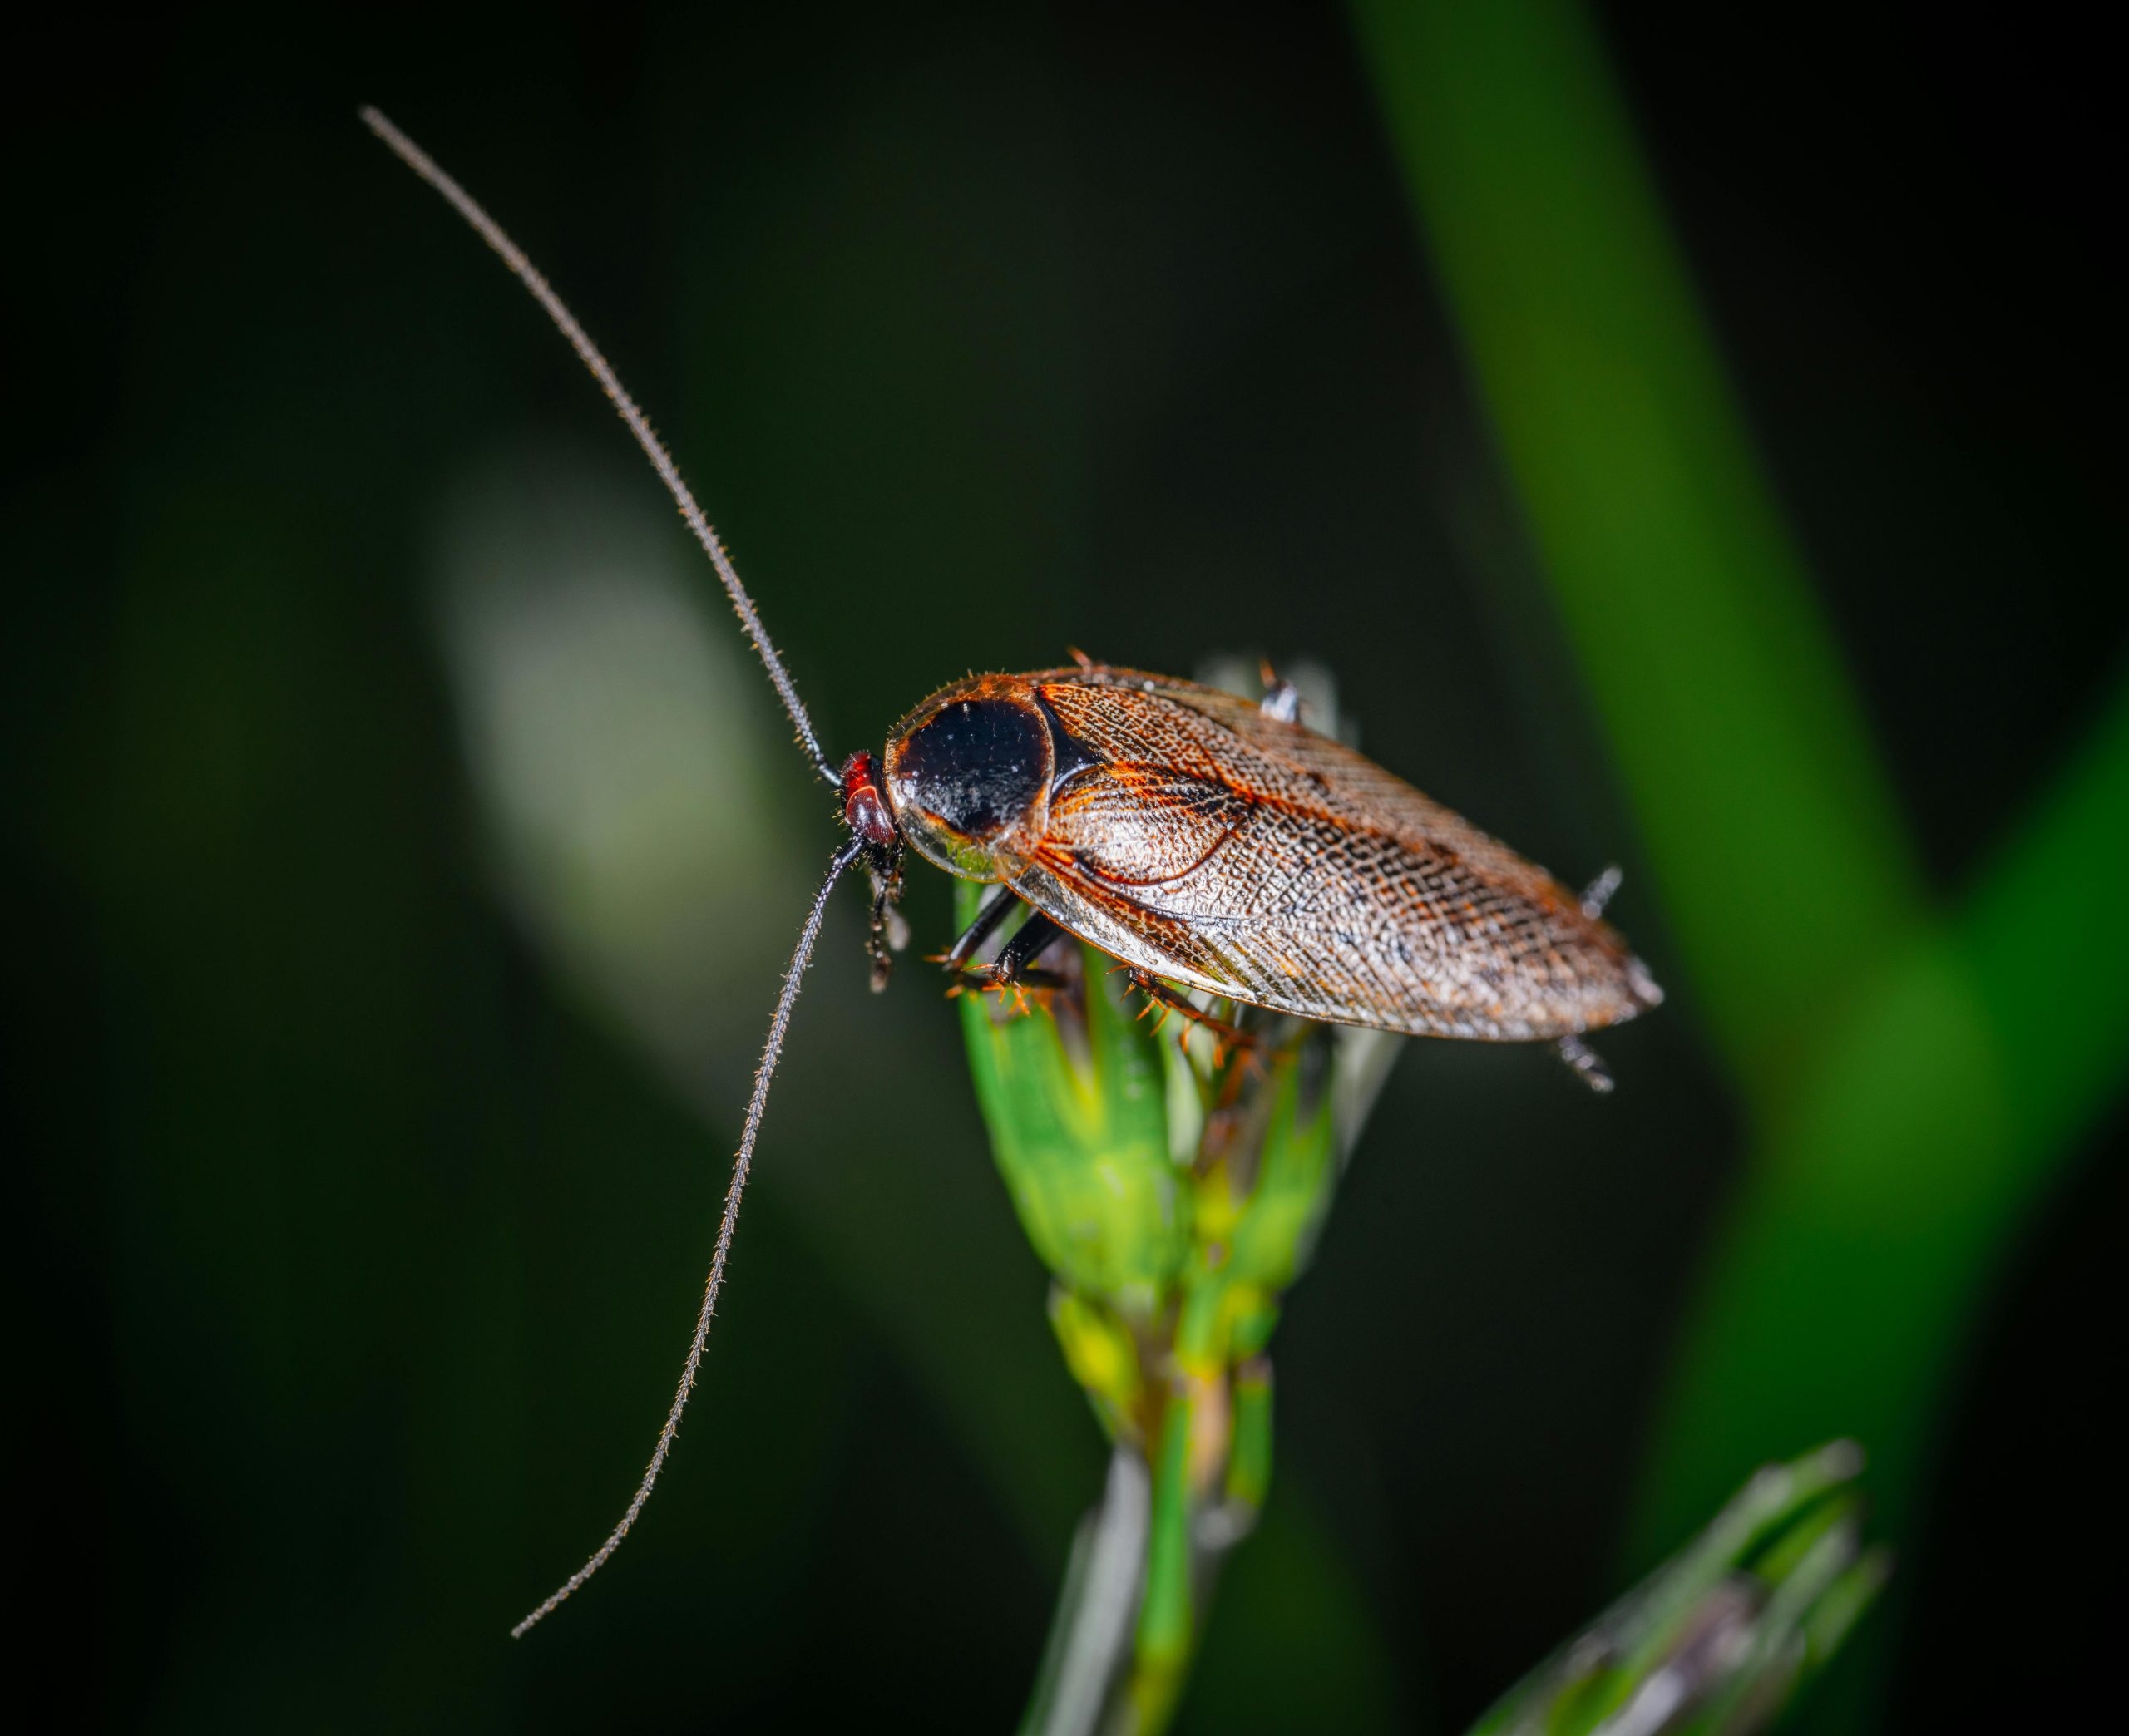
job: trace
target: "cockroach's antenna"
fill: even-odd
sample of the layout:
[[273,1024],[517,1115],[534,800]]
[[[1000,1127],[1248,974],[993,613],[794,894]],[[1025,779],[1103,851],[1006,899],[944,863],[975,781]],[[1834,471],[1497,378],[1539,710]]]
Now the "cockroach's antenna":
[[[604,390],[677,504],[684,520],[707,553],[815,768],[832,786],[842,782],[822,751],[807,711],[759,619],[748,593],[670,456],[604,356],[526,255],[460,185],[376,108],[362,108],[361,119],[398,156],[444,197],[527,288]],[[839,851],[808,914],[783,982],[751,1092],[696,1324],[675,1393],[643,1477],[616,1526],[581,1567],[511,1630],[521,1638],[582,1586],[617,1550],[642,1512],[668,1457],[699,1372],[769,1090],[804,974],[808,969],[832,893],[843,874],[867,851],[867,836],[860,834]]]
[[684,520],[709,556],[751,644],[758,653],[804,748],[821,776],[832,785],[838,784],[838,774],[824,755],[797,690],[760,621],[750,597],[705,516],[645,415],[625,388],[608,362],[541,274],[505,232],[461,185],[377,108],[364,106],[359,117],[399,158],[442,195],[526,287],[604,390],[677,504]]
[[683,1413],[697,1378],[718,1300],[767,1097],[798,994],[833,888],[863,852],[863,841],[854,838],[837,855],[808,915],[784,978],[753,1087],[714,1246],[703,1300],[674,1396],[642,1479],[616,1526],[581,1567],[511,1630],[511,1638],[520,1638],[556,1609],[588,1581],[617,1550],[645,1507],[674,1441]]

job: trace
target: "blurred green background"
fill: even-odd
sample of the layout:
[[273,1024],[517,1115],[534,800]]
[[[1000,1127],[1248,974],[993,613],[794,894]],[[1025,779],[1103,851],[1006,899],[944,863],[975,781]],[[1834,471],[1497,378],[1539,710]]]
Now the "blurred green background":
[[[502,1634],[605,1531],[646,1455],[699,1288],[741,1099],[783,955],[835,831],[709,579],[589,382],[497,264],[353,121],[376,101],[487,200],[569,297],[678,450],[838,754],[959,673],[1093,654],[1183,673],[1222,649],[1327,664],[1373,755],[1573,880],[1624,861],[1618,919],[1674,994],[1661,1014],[1608,1038],[1609,1101],[1528,1051],[1415,1043],[1399,1065],[1277,1339],[1280,1459],[1267,1522],[1229,1567],[1183,1729],[1456,1729],[1765,1460],[1853,1428],[1881,1453],[1875,1492],[1902,1576],[1804,1727],[2036,1724],[2100,1681],[2112,1519],[2098,1402],[2120,1376],[2125,668],[2129,616],[2111,435],[2121,287],[2100,265],[2099,53],[2055,28],[1968,32],[1920,8],[1731,11],[1328,11],[493,9],[421,18],[208,8],[55,57],[94,83],[12,116],[6,747],[17,907],[11,1099],[23,1134],[16,1462],[38,1620],[91,1654],[72,1677],[83,1724],[232,1729],[1004,1727],[1030,1684],[1074,1520],[1099,1490],[1104,1450],[1043,1318],[1045,1283],[989,1163],[951,1012],[921,967],[867,995],[855,894],[837,903],[785,1064],[704,1387],[647,1523],[594,1592],[522,1646]],[[912,875],[920,948],[948,935],[946,887]]]

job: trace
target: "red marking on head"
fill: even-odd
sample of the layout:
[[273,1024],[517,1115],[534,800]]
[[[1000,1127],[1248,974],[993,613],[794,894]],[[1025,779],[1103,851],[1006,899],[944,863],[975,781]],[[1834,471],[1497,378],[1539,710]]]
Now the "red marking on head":
[[843,766],[841,778],[847,825],[853,833],[875,845],[885,846],[893,844],[898,834],[887,797],[879,782],[877,761],[868,751],[853,754]]

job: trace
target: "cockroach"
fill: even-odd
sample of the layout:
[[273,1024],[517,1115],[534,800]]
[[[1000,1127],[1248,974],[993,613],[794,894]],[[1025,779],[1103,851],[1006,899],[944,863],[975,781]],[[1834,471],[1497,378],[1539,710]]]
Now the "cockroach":
[[[846,835],[801,926],[753,1083],[695,1328],[675,1393],[645,1472],[617,1525],[586,1563],[511,1630],[518,1637],[556,1609],[609,1559],[637,1520],[662,1470],[700,1368],[773,1078],[832,892],[845,872],[862,866],[873,890],[868,948],[877,989],[905,932],[897,910],[909,850],[955,875],[1000,887],[943,958],[960,979],[1010,987],[1053,942],[1071,935],[1117,959],[1145,993],[1189,1009],[1181,989],[1305,1018],[1420,1035],[1503,1042],[1549,1041],[1597,1089],[1610,1082],[1580,1034],[1631,1018],[1662,999],[1655,980],[1600,914],[1618,878],[1611,870],[1580,897],[1495,840],[1353,750],[1302,723],[1294,688],[1273,681],[1262,701],[1088,659],[1033,673],[978,675],[935,692],[894,727],[882,756],[860,750],[837,767],[823,753],[808,713],[737,572],[660,441],[598,348],[526,256],[458,184],[380,112],[366,107],[360,116],[388,147],[448,201],[527,288],[609,397],[709,557],[813,767],[837,793]],[[989,965],[971,964],[978,948],[1016,911],[1026,915]]]

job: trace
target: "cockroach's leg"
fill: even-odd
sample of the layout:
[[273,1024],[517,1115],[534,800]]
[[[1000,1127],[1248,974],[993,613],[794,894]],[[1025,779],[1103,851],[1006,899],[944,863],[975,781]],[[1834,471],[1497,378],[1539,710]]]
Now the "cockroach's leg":
[[1266,716],[1283,723],[1294,723],[1299,718],[1300,692],[1293,683],[1277,676],[1267,658],[1260,663],[1260,675],[1264,689],[1259,708]]
[[1020,900],[1003,890],[987,904],[941,960],[955,975],[947,992],[951,997],[970,989],[992,989],[1012,996],[1015,1007],[1022,1014],[1030,1010],[1025,990],[1033,989],[1044,997],[1065,986],[1064,977],[1032,968],[1032,960],[1067,931],[1043,914],[1033,910],[989,965],[971,965],[967,961]]
[[1031,911],[1028,918],[1006,942],[987,971],[992,984],[1001,987],[1033,981],[1037,974],[1029,969],[1034,959],[1067,931],[1041,911]]
[[892,974],[892,953],[906,948],[909,938],[908,924],[897,907],[901,891],[900,865],[897,860],[885,869],[868,866],[872,892],[867,947],[871,966],[871,986],[875,994],[885,990]]
[[1618,865],[1608,865],[1589,885],[1582,894],[1580,903],[1583,914],[1593,920],[1598,918],[1623,882],[1623,872]]
[[[1148,994],[1134,1018],[1134,1021],[1142,1021],[1152,1014],[1155,1019],[1154,1030],[1156,1034],[1166,1026],[1171,1010],[1166,1004]],[[1124,971],[1131,981],[1131,987],[1138,987],[1136,972],[1128,966],[1119,965],[1114,969]]]
[[867,949],[870,960],[870,986],[874,993],[882,992],[887,986],[892,973],[892,956],[887,942],[887,920],[890,905],[887,886],[884,880],[875,875],[873,881]]
[[931,959],[956,974],[966,969],[968,960],[1021,901],[1009,888],[1000,887],[980,909],[973,920],[945,953]]
[[1227,1048],[1246,1053],[1257,1048],[1260,1041],[1254,1034],[1199,1009],[1194,1003],[1150,974],[1134,968],[1127,969],[1130,984],[1146,997],[1149,1005],[1180,1014],[1191,1023],[1204,1027],[1213,1036],[1216,1048],[1215,1066],[1219,1065]]
[[1590,1089],[1599,1094],[1610,1093],[1615,1083],[1601,1058],[1578,1037],[1571,1035],[1558,1039],[1556,1048],[1561,1058],[1583,1082]]

